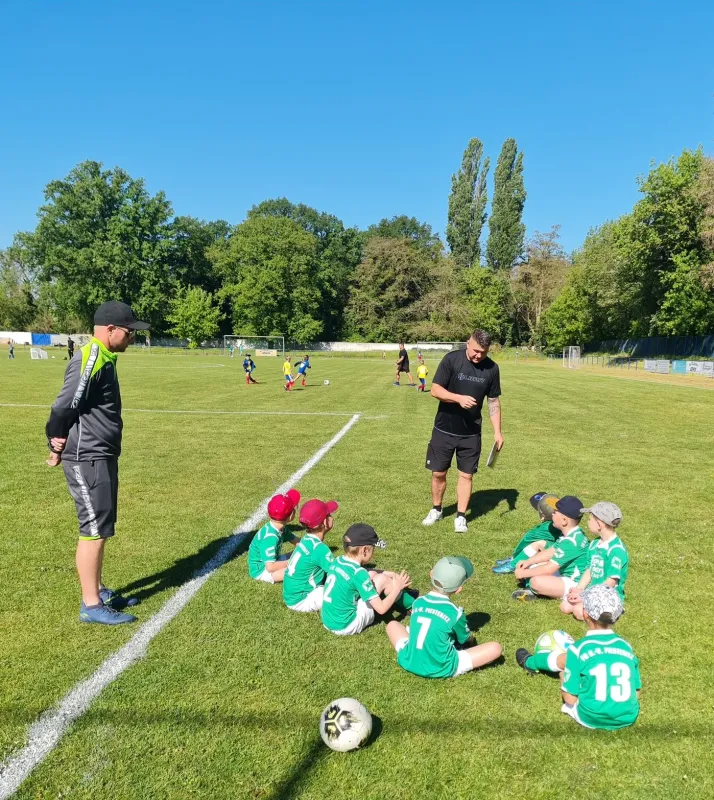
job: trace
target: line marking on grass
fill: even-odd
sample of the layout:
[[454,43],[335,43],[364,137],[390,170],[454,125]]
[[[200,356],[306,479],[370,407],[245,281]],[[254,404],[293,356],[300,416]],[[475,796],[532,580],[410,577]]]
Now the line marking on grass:
[[[388,419],[390,415],[367,415],[363,412],[347,411],[342,412],[334,411],[279,411],[257,410],[186,410],[162,409],[124,408],[121,412],[163,414],[197,415],[274,416],[309,416],[332,417],[350,417],[357,416],[363,420],[379,420]],[[17,408],[35,408],[47,409],[51,407],[43,404],[0,403],[0,407]]]
[[[249,533],[257,528],[267,515],[267,504],[272,494],[263,500],[254,513],[237,528],[214,556],[195,572],[155,614],[142,624],[133,637],[117,651],[108,657],[90,677],[80,682],[52,709],[42,714],[29,728],[27,743],[23,749],[0,763],[0,800],[5,800],[15,793],[30,774],[54,749],[72,724],[83,715],[98,696],[125,671],[146,655],[149,644],[185,607],[207,581],[235,552]],[[283,493],[297,484],[349,431],[360,419],[360,414],[354,414],[348,422],[286,481],[272,493]]]

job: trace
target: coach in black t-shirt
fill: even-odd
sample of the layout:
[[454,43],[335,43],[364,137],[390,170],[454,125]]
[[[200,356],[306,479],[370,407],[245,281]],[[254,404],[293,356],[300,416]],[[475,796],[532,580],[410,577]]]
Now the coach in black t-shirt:
[[450,352],[442,359],[433,378],[431,394],[440,401],[426,458],[426,468],[432,471],[431,487],[433,507],[422,523],[426,526],[431,526],[443,517],[442,505],[446,487],[446,477],[455,452],[458,470],[456,532],[463,533],[468,531],[465,515],[471,497],[473,474],[477,472],[481,448],[482,405],[486,397],[497,447],[502,448],[500,396],[501,392],[499,367],[487,356],[492,337],[486,332],[477,328],[466,343],[466,348]]
[[414,381],[410,371],[408,351],[407,351],[403,342],[399,342],[399,355],[396,364],[396,373],[394,385],[396,386],[400,386],[400,373],[404,372],[408,375],[410,386],[414,387]]

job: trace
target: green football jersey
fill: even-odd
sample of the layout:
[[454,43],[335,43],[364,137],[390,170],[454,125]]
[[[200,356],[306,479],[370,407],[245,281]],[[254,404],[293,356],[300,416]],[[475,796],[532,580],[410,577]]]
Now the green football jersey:
[[557,564],[560,575],[577,581],[588,566],[588,540],[579,526],[560,537],[554,546],[554,554],[551,561]]
[[406,670],[422,677],[443,678],[454,676],[458,666],[458,654],[454,644],[457,640],[460,644],[466,643],[471,635],[463,608],[458,607],[445,595],[432,591],[416,599],[412,607],[408,643],[398,654],[397,659],[399,665]]
[[623,543],[618,537],[614,537],[611,541],[607,542],[597,539],[591,542],[588,553],[589,557],[589,566],[591,578],[591,584],[595,585],[603,583],[609,578],[617,579],[616,588],[622,600],[625,598],[624,587],[628,572],[628,553]]
[[546,542],[545,549],[555,544],[561,532],[547,520],[526,532],[515,548],[512,558],[517,562],[529,558],[523,551],[531,544],[538,541],[542,541]]
[[293,534],[285,527],[281,533],[270,521],[261,527],[250,543],[248,555],[249,574],[251,578],[256,578],[265,570],[266,564],[278,560],[282,543],[293,539]]
[[319,537],[309,533],[302,537],[300,542],[294,550],[288,563],[283,585],[283,597],[287,606],[293,606],[305,598],[325,580],[326,572],[333,560],[332,554],[329,547]]
[[379,595],[366,569],[345,555],[337,557],[333,560],[327,571],[321,616],[323,625],[330,630],[341,631],[348,627],[356,618],[358,598],[368,602]]
[[639,664],[630,644],[620,637],[612,630],[591,630],[567,651],[563,685],[563,690],[578,697],[577,714],[583,722],[591,727],[612,730],[629,726],[635,722],[639,713],[639,703],[637,692],[641,687]]

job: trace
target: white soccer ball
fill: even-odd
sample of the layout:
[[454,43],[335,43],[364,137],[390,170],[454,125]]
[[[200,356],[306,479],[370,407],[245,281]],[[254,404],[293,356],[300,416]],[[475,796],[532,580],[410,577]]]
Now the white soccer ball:
[[372,726],[372,718],[368,710],[354,698],[341,698],[331,702],[323,711],[319,723],[320,735],[327,746],[336,752],[346,752],[356,749],[365,744],[371,734]]
[[540,635],[536,641],[534,649],[536,653],[550,653],[555,651],[563,653],[574,643],[574,639],[567,632],[560,630],[550,630]]
[[323,381],[324,385],[329,385],[330,383],[331,382],[327,379],[326,379]]

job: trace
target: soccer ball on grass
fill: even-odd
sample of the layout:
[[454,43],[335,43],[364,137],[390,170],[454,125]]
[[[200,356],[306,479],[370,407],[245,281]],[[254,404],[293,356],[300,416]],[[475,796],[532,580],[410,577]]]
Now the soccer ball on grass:
[[327,379],[326,378],[323,382],[326,386],[330,384],[330,381]]
[[563,654],[574,643],[574,639],[567,633],[561,630],[550,630],[540,635],[536,641],[534,649],[535,653],[550,653],[556,651]]
[[368,710],[354,698],[341,698],[331,702],[323,711],[319,723],[320,735],[327,746],[336,752],[346,752],[356,749],[365,744],[371,734],[372,726],[372,718]]

